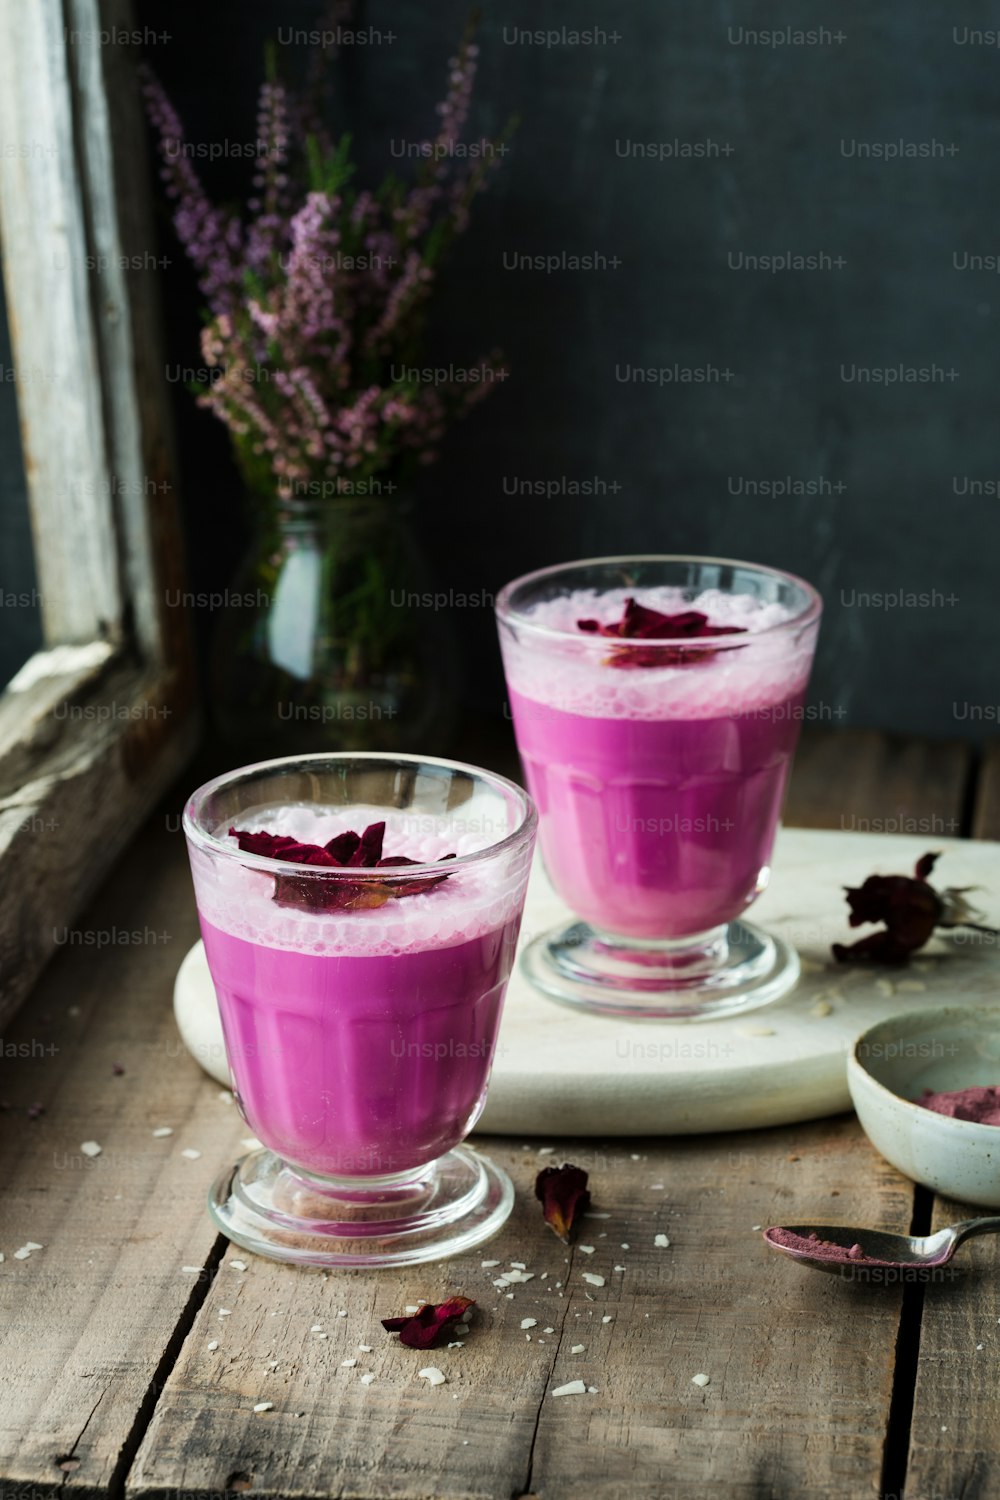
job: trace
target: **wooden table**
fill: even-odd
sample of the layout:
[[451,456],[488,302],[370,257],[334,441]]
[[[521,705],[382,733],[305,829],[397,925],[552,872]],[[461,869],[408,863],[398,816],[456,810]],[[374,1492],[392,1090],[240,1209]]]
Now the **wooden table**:
[[[214,1233],[203,1204],[210,1179],[247,1134],[233,1107],[180,1048],[170,1012],[172,977],[197,928],[182,840],[173,812],[147,828],[3,1039],[0,1128],[0,1500],[30,1500],[48,1494],[221,1497],[224,1492],[382,1500],[672,1496],[834,1500],[883,1495],[922,1500],[1000,1495],[1000,1246],[987,1238],[963,1249],[960,1272],[928,1284],[873,1288],[807,1272],[764,1250],[756,1225],[824,1217],[921,1232],[967,1212],[914,1187],[874,1154],[851,1116],[754,1134],[659,1140],[483,1141],[515,1179],[519,1201],[506,1231],[486,1249],[439,1266],[376,1275],[293,1270],[235,1251]],[[1000,837],[1000,759],[954,746],[924,746],[850,732],[805,737],[787,819],[834,828],[910,818],[899,831]],[[564,1249],[542,1222],[530,1188],[539,1166],[563,1156],[590,1170],[596,1214],[580,1237],[595,1253]],[[421,1355],[384,1334],[378,1319],[458,1291],[478,1299],[480,1311],[462,1348]],[[481,1260],[522,1261],[535,1276],[506,1295]],[[594,1392],[556,1399],[552,1389],[580,1376]],[[448,1381],[432,1388],[416,1372],[433,1362]],[[13,1252],[31,1240],[44,1247],[19,1260]],[[587,1269],[606,1275],[602,1288],[581,1280]],[[93,1159],[79,1151],[91,1139],[103,1148]]]

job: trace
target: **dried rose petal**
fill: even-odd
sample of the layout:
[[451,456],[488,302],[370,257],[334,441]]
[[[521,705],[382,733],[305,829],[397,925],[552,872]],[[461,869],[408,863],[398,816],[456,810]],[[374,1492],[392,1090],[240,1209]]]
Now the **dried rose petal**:
[[867,923],[883,922],[885,927],[851,945],[832,944],[833,955],[838,962],[861,960],[897,965],[906,964],[911,953],[925,945],[937,926],[950,927],[963,926],[989,931],[970,919],[980,915],[963,900],[965,891],[949,889],[940,893],[926,881],[940,855],[928,852],[918,860],[913,877],[875,875],[867,878],[860,888],[846,888],[852,928]]
[[[625,600],[621,619],[607,626],[594,619],[579,620],[576,627],[583,632],[623,640],[686,640],[746,633],[745,627],[710,625],[706,615],[698,611],[689,610],[667,615],[638,604],[634,598],[630,597]],[[663,650],[659,648],[643,648],[629,645],[615,647],[603,664],[621,668],[692,665],[716,654],[716,648]]]
[[326,852],[330,854],[339,865],[349,865],[352,857],[361,844],[361,836],[353,831],[346,831],[332,838],[325,846]]
[[[333,868],[367,869],[413,865],[418,862],[401,856],[382,859],[385,822],[368,825],[362,834],[347,830],[328,842],[325,847],[302,843],[288,836],[275,835],[262,831],[251,833],[230,828],[229,834],[237,839],[241,851],[292,863]],[[385,880],[353,883],[339,879],[327,881],[311,877],[275,876],[274,902],[279,905],[312,912],[351,911],[377,908],[389,901],[425,892],[447,879],[447,875],[430,876],[417,881]],[[443,859],[454,859],[456,855],[450,854]]]
[[536,1177],[535,1194],[542,1204],[545,1221],[564,1242],[568,1244],[578,1226],[578,1221],[590,1206],[591,1196],[587,1188],[588,1174],[581,1168],[565,1163],[560,1167],[548,1167],[541,1170]]
[[416,1314],[380,1320],[384,1328],[391,1332],[400,1332],[400,1342],[410,1348],[423,1349],[437,1347],[451,1335],[456,1325],[465,1320],[469,1308],[475,1305],[475,1300],[457,1295],[440,1304],[424,1304]]
[[381,859],[385,828],[385,821],[368,826],[361,836],[359,845],[349,862],[352,867],[375,867]]

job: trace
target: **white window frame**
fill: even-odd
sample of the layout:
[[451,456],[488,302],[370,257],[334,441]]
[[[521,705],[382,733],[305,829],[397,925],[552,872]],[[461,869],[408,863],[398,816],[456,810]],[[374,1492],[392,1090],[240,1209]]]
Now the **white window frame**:
[[70,922],[191,753],[198,729],[188,622],[166,599],[184,586],[154,276],[122,270],[130,256],[147,256],[154,241],[135,59],[115,38],[133,27],[131,0],[3,0],[0,4],[0,240],[45,644],[0,695],[0,1026],[22,1000],[55,946],[55,932]]

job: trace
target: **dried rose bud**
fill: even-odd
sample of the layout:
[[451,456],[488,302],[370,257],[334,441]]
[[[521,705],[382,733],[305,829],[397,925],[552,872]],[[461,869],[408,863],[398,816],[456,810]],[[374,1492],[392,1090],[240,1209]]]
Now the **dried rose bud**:
[[545,1221],[565,1243],[569,1243],[578,1226],[578,1222],[590,1206],[591,1196],[587,1187],[588,1175],[586,1171],[570,1164],[564,1164],[560,1167],[548,1167],[541,1170],[536,1177],[535,1194],[542,1204]]
[[917,862],[913,876],[869,876],[859,888],[846,888],[852,928],[867,923],[883,922],[884,927],[851,945],[832,944],[832,952],[838,962],[865,961],[897,965],[906,964],[911,953],[925,945],[936,928],[970,927],[978,930],[992,931],[981,926],[981,915],[964,900],[968,888],[946,890],[941,894],[926,881],[940,855],[928,852]]

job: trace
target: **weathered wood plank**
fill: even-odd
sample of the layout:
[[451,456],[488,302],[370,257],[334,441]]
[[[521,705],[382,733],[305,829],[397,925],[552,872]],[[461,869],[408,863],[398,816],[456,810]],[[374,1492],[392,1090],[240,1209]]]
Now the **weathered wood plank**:
[[916,741],[867,730],[833,730],[818,726],[805,726],[796,755],[783,819],[788,825],[857,831],[959,837],[964,789],[971,762],[971,750],[962,744]]
[[[78,668],[74,674],[63,670],[64,652],[89,648],[64,648],[41,655],[51,658],[49,674],[21,693],[9,693],[0,717],[0,734],[8,720],[7,705],[18,699],[19,734],[0,764],[0,1026],[7,1022],[54,951],[54,928],[72,922],[165,787],[174,781],[192,750],[196,726],[190,712],[189,684],[179,671],[154,676],[134,668]],[[60,685],[67,690],[57,704],[53,696]]]
[[[224,1263],[169,1379],[128,1482],[129,1494],[145,1497],[178,1491],[217,1492],[245,1474],[252,1492],[287,1496],[507,1499],[532,1492],[554,1500],[586,1493],[609,1497],[792,1494],[855,1497],[876,1490],[889,1401],[899,1297],[803,1271],[765,1250],[753,1225],[818,1215],[906,1228],[911,1212],[911,1187],[873,1154],[852,1121],[750,1135],[604,1146],[564,1144],[554,1158],[493,1137],[479,1143],[514,1174],[519,1200],[509,1227],[485,1250],[438,1267],[375,1275],[302,1273],[244,1255],[245,1274]],[[531,1188],[538,1166],[565,1155],[591,1170],[596,1212],[579,1238],[595,1252],[566,1251],[542,1225]],[[476,1297],[482,1307],[463,1348],[425,1354],[400,1348],[378,1322],[406,1305],[457,1292]],[[492,1287],[491,1258],[525,1263],[535,1278],[507,1294]],[[579,1377],[597,1392],[554,1399],[553,1389]],[[429,1363],[444,1370],[448,1383],[431,1389],[415,1373]],[[582,1281],[584,1271],[605,1276],[603,1288]],[[712,1378],[704,1391],[690,1379],[702,1370]],[[537,1318],[530,1340],[519,1323]],[[272,1401],[273,1411],[253,1413],[259,1401]]]
[[5,156],[0,181],[0,231],[3,235],[5,284],[14,356],[25,471],[30,498],[46,642],[51,645],[120,637],[123,613],[101,396],[100,362],[91,306],[86,212],[77,174],[72,93],[60,0],[40,0],[28,6],[5,5],[0,12],[0,138]]
[[[956,1261],[936,1274],[925,1290],[905,1494],[907,1500],[938,1500],[946,1496],[985,1497],[1000,1493],[1000,1395],[995,1374],[1000,1344],[995,1290],[1000,1274],[1000,1241],[984,1237],[963,1246]],[[937,1198],[934,1206],[933,1229],[987,1211]]]
[[978,770],[975,805],[973,814],[972,837],[980,839],[1000,840],[1000,742],[992,742],[984,751]]
[[[873,1154],[852,1119],[742,1136],[671,1142],[650,1154],[649,1169],[619,1227],[628,1244],[610,1345],[589,1372],[600,1391],[593,1403],[547,1401],[541,1414],[531,1478],[537,1492],[557,1500],[573,1495],[580,1471],[586,1472],[588,1494],[619,1500],[639,1494],[697,1497],[856,1496],[876,1493],[891,1390],[899,1295],[806,1271],[764,1249],[752,1225],[813,1219],[907,1226],[913,1190]],[[666,1184],[665,1203],[650,1223],[648,1183]],[[668,1230],[670,1249],[656,1250],[651,1229]],[[704,1390],[691,1383],[696,1372],[711,1376]]]
[[[182,1051],[169,1004],[176,964],[196,934],[196,920],[180,835],[167,833],[162,821],[138,842],[101,898],[74,928],[59,935],[60,951],[26,1008],[3,1034],[0,1057],[0,1172],[2,1187],[0,1291],[0,1476],[30,1492],[103,1492],[131,1457],[129,1446],[143,1402],[153,1401],[160,1362],[202,1278],[180,1268],[205,1264],[217,1239],[202,1205],[217,1159],[235,1150],[243,1127],[233,1107]],[[13,1254],[30,1240],[45,1247],[20,1261]],[[102,1152],[91,1160],[79,1148],[92,1139]],[[151,1131],[168,1124],[174,1135],[158,1140]],[[189,1146],[204,1153],[197,1161],[180,1155]],[[39,1103],[45,1112],[31,1120],[27,1111]]]

